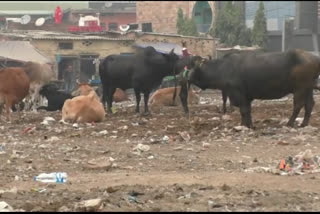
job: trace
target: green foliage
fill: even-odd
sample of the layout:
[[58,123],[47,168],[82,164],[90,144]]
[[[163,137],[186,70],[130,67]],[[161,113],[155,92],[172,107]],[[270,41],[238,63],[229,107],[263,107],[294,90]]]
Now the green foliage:
[[266,47],[267,39],[267,27],[266,20],[264,12],[264,7],[263,2],[260,2],[259,7],[255,15],[254,24],[252,31],[252,43],[261,47],[261,48],[265,48]]
[[238,45],[242,45],[251,46],[251,30],[246,27],[243,21],[243,14],[240,8],[228,1],[221,11],[218,11],[216,21],[214,27],[210,30],[209,34],[214,37],[220,38],[220,42],[230,46]]
[[183,16],[183,12],[181,8],[178,9],[177,21],[176,26],[178,33],[178,34],[182,34],[181,33],[183,26],[184,20]]
[[188,36],[199,36],[199,33],[198,33],[195,21],[192,19],[188,19],[186,16],[184,19],[183,14],[183,12],[181,8],[179,8],[178,11],[177,21],[176,23],[177,33],[181,35]]

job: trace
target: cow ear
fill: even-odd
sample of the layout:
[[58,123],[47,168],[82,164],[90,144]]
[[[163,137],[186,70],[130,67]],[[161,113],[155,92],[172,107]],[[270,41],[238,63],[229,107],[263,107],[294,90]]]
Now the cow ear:
[[174,54],[174,47],[170,52],[170,54]]

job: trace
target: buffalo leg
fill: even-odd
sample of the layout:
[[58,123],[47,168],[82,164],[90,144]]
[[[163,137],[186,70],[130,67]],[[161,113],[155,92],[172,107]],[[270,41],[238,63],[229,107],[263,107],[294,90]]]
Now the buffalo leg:
[[107,97],[107,93],[108,93],[106,85],[105,87],[103,83],[102,85],[102,91],[103,89],[102,94],[102,102],[104,109],[106,109],[105,102],[106,104]]
[[308,125],[310,119],[311,113],[315,103],[313,97],[313,90],[309,90],[311,91],[308,91],[305,97],[305,104],[304,109],[305,107],[305,113],[303,122],[301,123],[301,127],[304,127]]
[[252,120],[251,115],[251,102],[250,102],[248,103],[247,103],[240,105],[241,121],[241,125],[246,126],[249,128],[253,128]]
[[148,104],[149,96],[150,92],[145,92],[144,95],[145,110],[145,115],[149,115],[150,113],[148,106]]
[[140,91],[139,89],[134,89],[135,94],[136,98],[136,108],[135,112],[138,113],[140,112],[140,102],[141,98]]
[[223,105],[223,114],[226,114],[227,108],[226,110],[226,106],[227,98],[228,98],[227,94],[225,90],[222,90]]
[[301,110],[304,105],[305,97],[305,93],[297,92],[295,93],[294,94],[294,98],[293,103],[294,101],[294,107],[293,112],[287,124],[287,126],[293,127],[294,125],[294,123]]
[[180,94],[179,94],[182,105],[185,113],[187,114],[189,112],[188,105],[188,87],[186,82],[182,82],[181,85],[181,87]]
[[109,88],[108,91],[107,97],[108,113],[112,114],[112,109],[113,95],[116,89],[117,88]]

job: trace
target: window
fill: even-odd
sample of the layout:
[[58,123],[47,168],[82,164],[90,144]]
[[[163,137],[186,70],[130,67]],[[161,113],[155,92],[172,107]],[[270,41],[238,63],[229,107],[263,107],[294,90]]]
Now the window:
[[109,23],[109,31],[117,31],[118,29],[118,23]]
[[73,43],[71,42],[60,42],[59,45],[59,49],[73,49]]

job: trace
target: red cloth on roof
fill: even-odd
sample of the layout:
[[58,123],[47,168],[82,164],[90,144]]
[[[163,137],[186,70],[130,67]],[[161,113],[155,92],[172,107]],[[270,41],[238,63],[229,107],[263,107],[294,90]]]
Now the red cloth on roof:
[[55,11],[55,23],[60,24],[62,20],[63,14],[62,10],[61,10],[60,6],[57,6],[56,10]]

